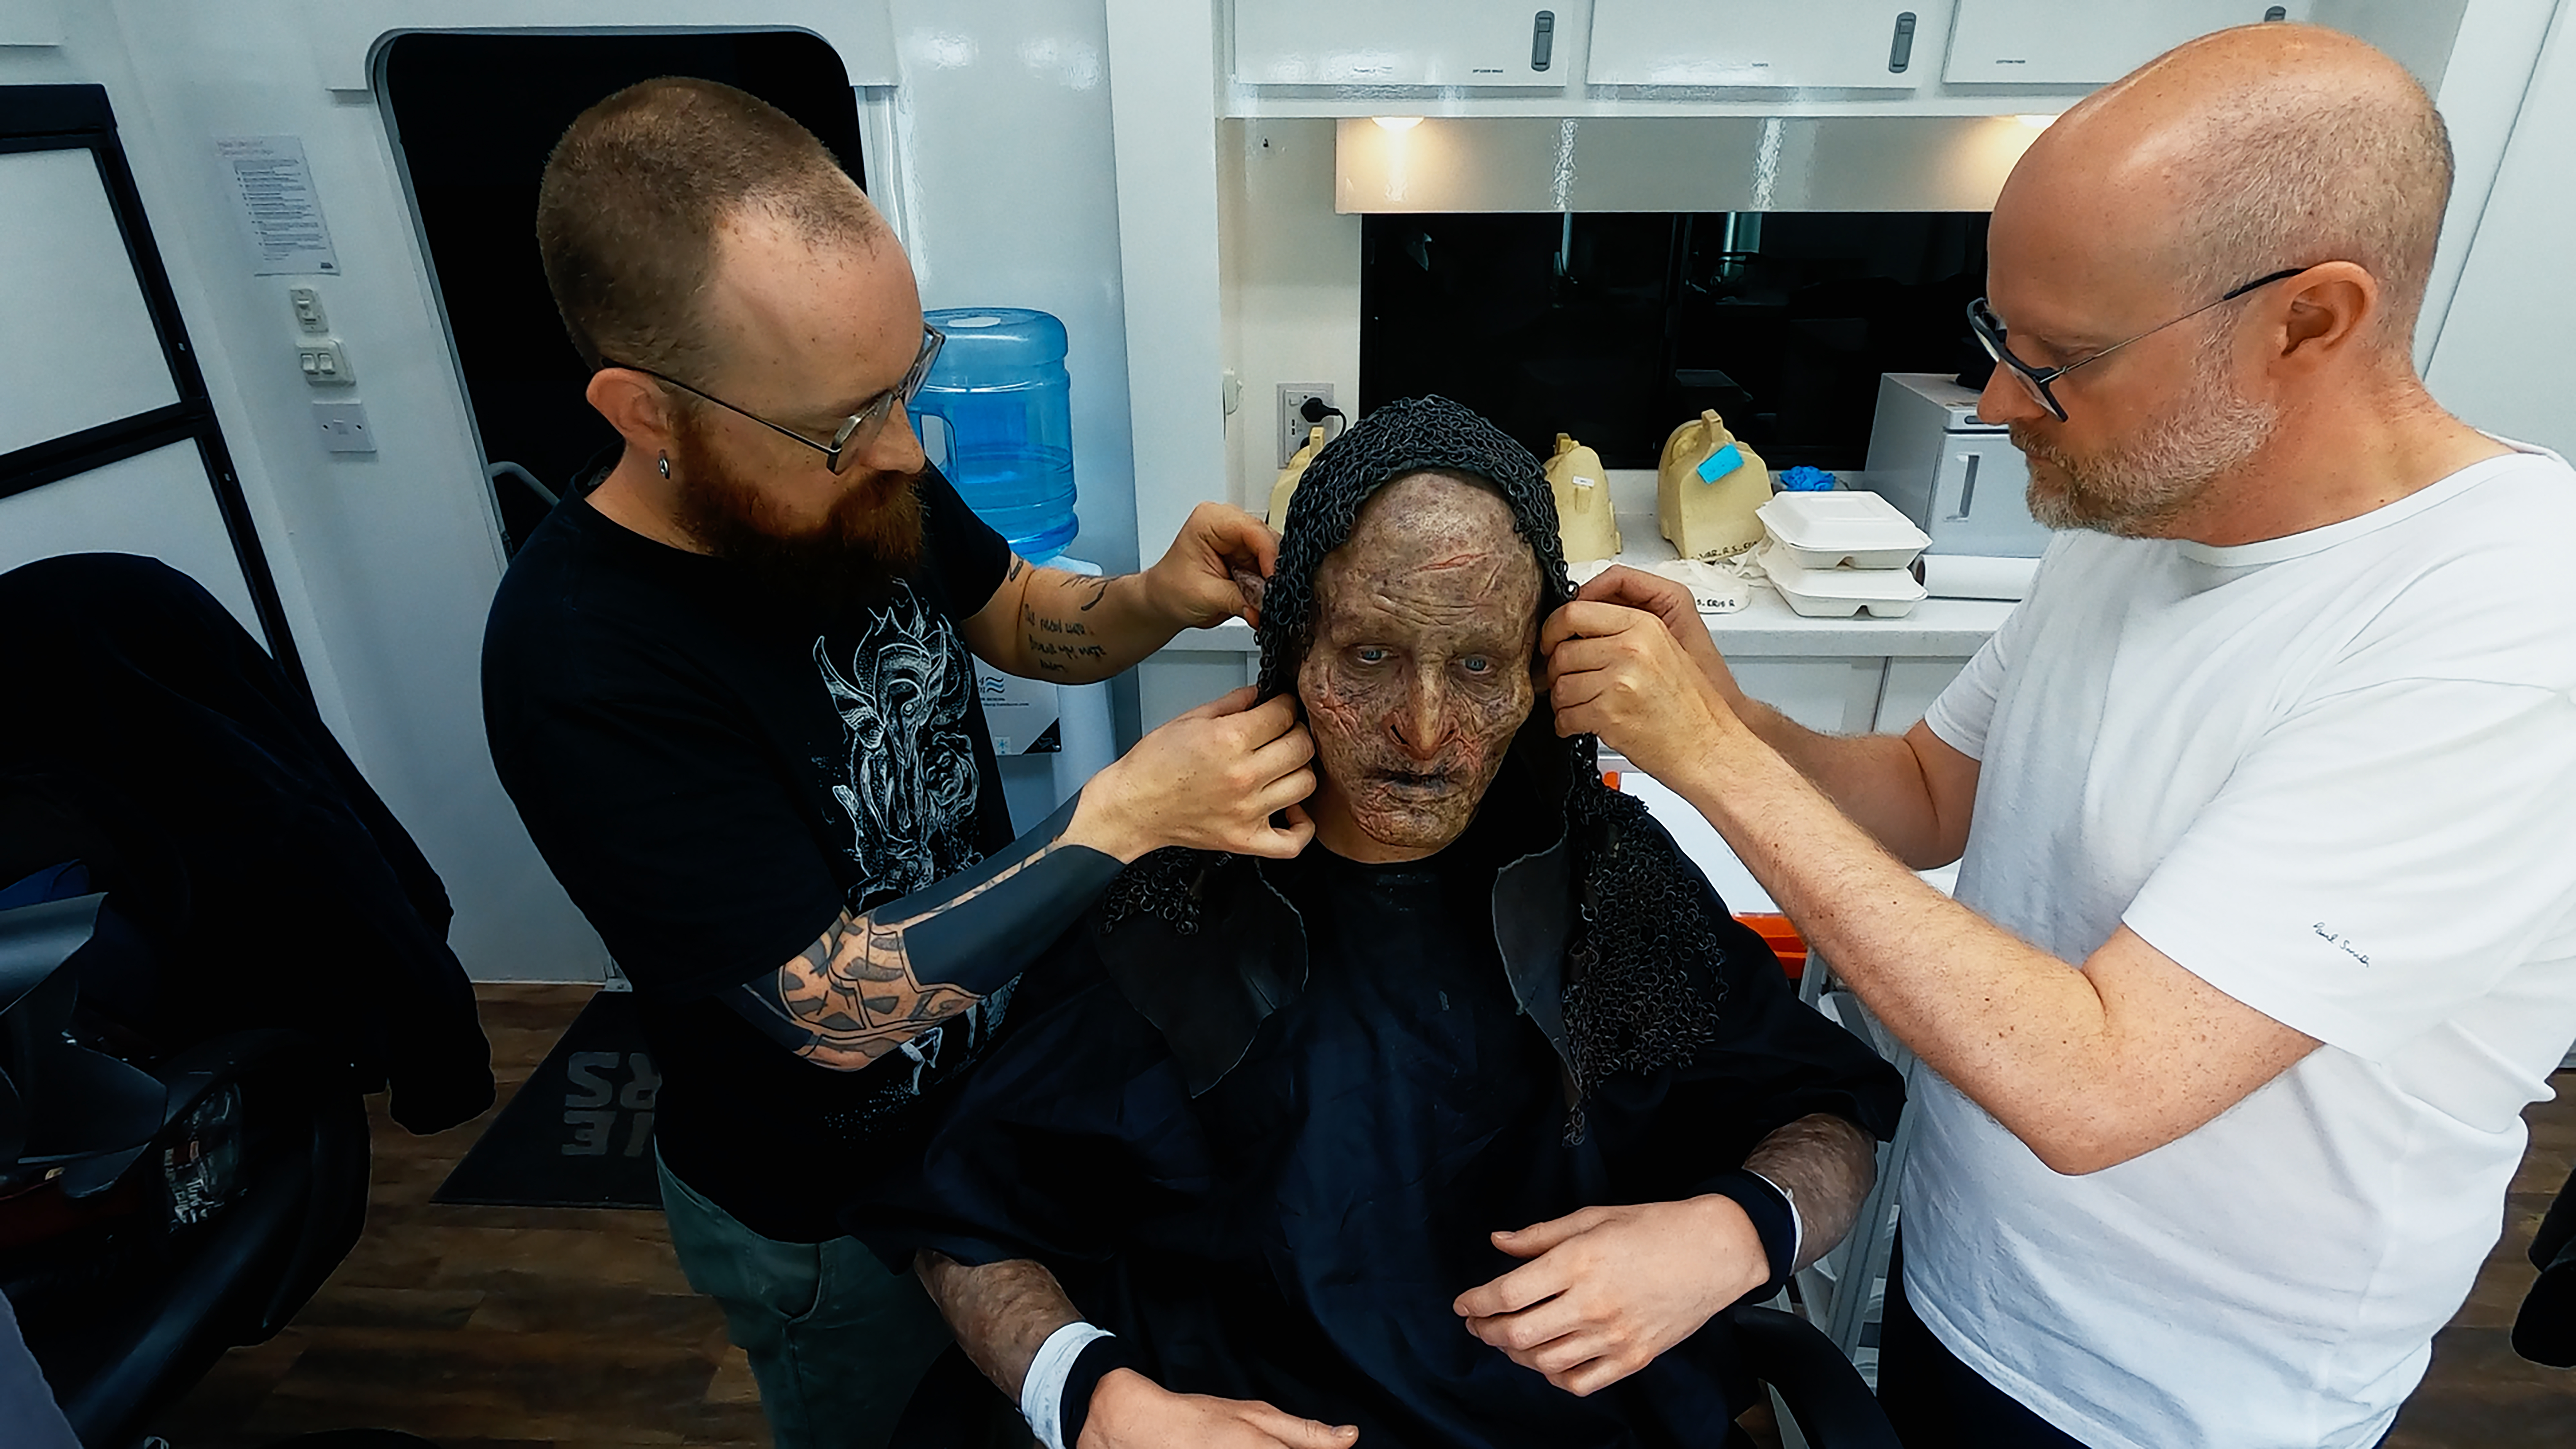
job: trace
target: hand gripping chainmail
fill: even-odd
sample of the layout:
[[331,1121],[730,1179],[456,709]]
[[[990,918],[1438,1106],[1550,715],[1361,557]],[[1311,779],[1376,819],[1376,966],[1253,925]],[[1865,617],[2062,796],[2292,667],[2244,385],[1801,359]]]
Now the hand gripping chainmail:
[[[1563,1004],[1574,1080],[1582,1097],[1616,1073],[1677,1067],[1713,1036],[1722,987],[1715,967],[1721,950],[1702,902],[1703,878],[1645,819],[1644,805],[1603,785],[1590,735],[1557,742],[1552,710],[1543,692],[1514,742],[1514,751],[1560,750],[1565,761],[1567,825],[1573,840],[1579,921],[1568,947]],[[1416,471],[1439,470],[1469,474],[1490,484],[1512,511],[1516,530],[1534,551],[1541,578],[1541,620],[1575,595],[1562,553],[1552,495],[1536,458],[1483,418],[1444,397],[1430,396],[1387,404],[1325,445],[1310,462],[1293,496],[1274,573],[1264,591],[1259,629],[1262,698],[1292,693],[1315,626],[1314,573],[1348,537],[1361,506],[1379,487]],[[1112,929],[1131,914],[1154,914],[1185,934],[1196,930],[1200,903],[1217,873],[1238,866],[1233,857],[1173,849],[1147,855],[1121,874],[1104,899],[1104,924]],[[1569,1139],[1581,1135],[1580,1105],[1568,1122]]]

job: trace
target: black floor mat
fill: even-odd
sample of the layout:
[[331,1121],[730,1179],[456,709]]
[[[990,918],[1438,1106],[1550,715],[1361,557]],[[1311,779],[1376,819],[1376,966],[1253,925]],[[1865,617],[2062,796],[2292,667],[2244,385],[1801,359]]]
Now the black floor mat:
[[660,1079],[646,1051],[632,993],[601,991],[589,1001],[535,1071],[436,1192],[433,1201],[451,1204],[659,1209],[660,1203],[652,1149],[654,1110]]

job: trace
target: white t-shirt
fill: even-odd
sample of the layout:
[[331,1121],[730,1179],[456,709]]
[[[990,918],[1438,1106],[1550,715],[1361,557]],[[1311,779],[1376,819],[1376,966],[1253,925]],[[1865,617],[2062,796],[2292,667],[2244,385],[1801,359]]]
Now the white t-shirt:
[[2500,1230],[2502,1199],[2526,1141],[2521,1117],[2576,1036],[2576,471],[2536,450],[2481,462],[2367,516],[2237,548],[2070,533],[2053,542],[2026,601],[1927,714],[1931,730],[1983,764],[1957,897],[2039,947],[2079,964],[2122,925],[2234,998],[2326,1044],[2197,1132],[2126,1163],[2085,1177],[2059,1176],[1936,1073],[1920,1074],[1916,1144],[1904,1187],[1906,1290],[1933,1334],[1982,1376],[2096,1449],[2360,1449],[2377,1441],[2428,1364],[2430,1339],[2462,1302]]

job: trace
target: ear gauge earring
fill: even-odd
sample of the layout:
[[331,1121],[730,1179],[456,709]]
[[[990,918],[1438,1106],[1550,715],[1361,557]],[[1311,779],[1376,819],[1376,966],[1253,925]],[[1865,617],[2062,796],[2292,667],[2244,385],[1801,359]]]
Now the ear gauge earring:
[[660,476],[667,481],[671,476],[671,469],[667,454],[663,454],[658,457],[657,465]]

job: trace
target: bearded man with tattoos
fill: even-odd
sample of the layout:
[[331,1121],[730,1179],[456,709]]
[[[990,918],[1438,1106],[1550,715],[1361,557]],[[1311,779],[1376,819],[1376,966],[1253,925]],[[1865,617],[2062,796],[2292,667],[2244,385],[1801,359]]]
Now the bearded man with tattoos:
[[914,1279],[882,1269],[836,1221],[857,1187],[918,1152],[921,1094],[967,1069],[1005,1016],[1015,978],[1129,860],[1172,844],[1281,857],[1304,846],[1311,745],[1285,703],[1251,709],[1249,691],[1157,729],[1051,818],[1014,842],[968,653],[1020,675],[1077,683],[1109,677],[1188,628],[1252,613],[1276,544],[1258,519],[1210,504],[1195,512],[1166,557],[1147,573],[1102,581],[1025,564],[928,465],[904,412],[937,350],[901,246],[815,137],[754,97],[707,81],[659,80],[613,95],[577,119],[548,164],[539,204],[539,244],[560,313],[592,373],[587,398],[624,439],[615,465],[579,484],[519,551],[494,602],[483,654],[487,730],[498,772],[549,865],[636,985],[646,1038],[663,1078],[655,1140],[672,1239],[693,1287],[718,1299],[754,1373],[778,1445],[877,1446],[948,1335]]
[[1894,1130],[1903,1085],[1865,1045],[1796,1000],[1774,958],[1635,801],[1604,786],[1589,738],[1563,740],[1533,684],[1540,618],[1571,597],[1550,494],[1535,457],[1463,407],[1428,397],[1382,408],[1319,451],[1299,485],[1263,604],[1263,694],[1302,703],[1320,759],[1313,848],[1286,862],[1166,849],[1127,869],[1082,924],[1023,977],[1006,1022],[973,1075],[943,1088],[918,1168],[873,1178],[849,1222],[890,1264],[914,1264],[969,1353],[1051,1449],[1184,1445],[1229,1449],[1550,1445],[1614,1449],[1723,1442],[1754,1390],[1720,1311],[1769,1291],[1842,1238],[1874,1178],[1874,1141]]

